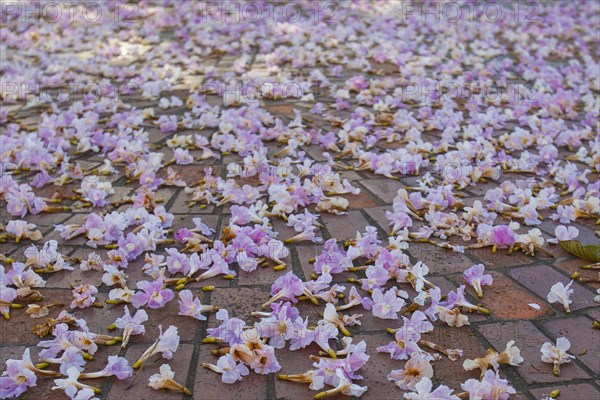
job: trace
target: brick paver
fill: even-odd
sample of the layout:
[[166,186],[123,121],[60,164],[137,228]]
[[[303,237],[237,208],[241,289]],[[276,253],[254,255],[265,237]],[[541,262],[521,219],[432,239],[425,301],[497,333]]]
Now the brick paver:
[[[467,250],[463,253],[415,242],[406,251],[413,262],[421,261],[429,267],[431,280],[445,294],[465,283],[461,272],[474,264],[483,263],[494,279],[494,285],[483,287],[484,299],[478,299],[470,286],[466,291],[468,300],[490,310],[490,315],[468,313],[471,325],[453,329],[438,321],[434,332],[422,337],[446,348],[459,348],[465,351],[461,360],[455,361],[443,358],[434,362],[435,384],[444,384],[461,393],[461,382],[479,376],[477,371],[466,371],[461,367],[465,358],[483,357],[490,346],[501,352],[509,340],[515,340],[525,361],[518,367],[501,366],[500,373],[518,392],[514,399],[542,399],[554,390],[561,390],[559,400],[591,400],[600,398],[600,330],[592,328],[593,319],[600,320],[595,290],[600,287],[597,270],[581,270],[589,262],[578,259],[558,246],[549,247],[554,259],[539,253],[535,257],[500,249],[494,253],[488,248]],[[261,375],[253,373],[233,385],[222,384],[220,376],[202,367],[203,362],[216,363],[217,358],[210,352],[219,345],[201,343],[207,336],[206,329],[218,326],[214,313],[206,314],[207,322],[178,316],[178,306],[176,298],[160,310],[150,310],[145,335],[134,336],[126,350],[101,346],[94,362],[87,365],[85,370],[101,370],[108,355],[118,354],[133,362],[157,337],[159,323],[165,330],[170,324],[178,327],[181,343],[170,364],[175,372],[175,379],[193,391],[195,399],[254,399],[285,400],[311,398],[315,393],[304,385],[277,379],[277,374]],[[314,272],[312,259],[321,253],[323,245],[302,242],[288,245],[290,254],[282,260],[287,264],[285,270],[272,270],[273,263],[248,274],[235,266],[236,278],[228,280],[217,277],[185,286],[205,303],[228,309],[230,317],[239,317],[251,325],[258,319],[252,316],[270,296],[271,283],[290,270],[307,282]],[[341,171],[342,177],[361,189],[360,194],[340,196],[349,201],[349,212],[343,215],[321,214],[319,221],[325,226],[318,234],[326,239],[334,238],[342,248],[368,226],[375,226],[385,245],[391,229],[385,216],[399,190],[417,184],[418,177],[406,176],[400,180],[384,178],[369,171]],[[349,327],[355,343],[365,339],[370,361],[360,372],[365,379],[356,383],[370,387],[363,399],[398,399],[405,393],[385,378],[391,370],[402,368],[405,362],[392,359],[374,349],[395,339],[385,329],[401,327],[401,320],[383,320],[358,306],[349,312],[363,314],[360,326]],[[68,309],[74,286],[87,282],[101,288],[96,298],[104,307],[71,311],[79,318],[85,318],[91,331],[103,334],[116,334],[107,328],[123,313],[123,306],[106,304],[109,288],[102,286],[102,271],[74,271],[43,275],[47,280],[43,292],[46,298],[66,305],[51,309],[48,317],[56,317],[62,308]],[[181,188],[160,188],[157,195],[169,213],[174,214],[173,231],[192,226],[191,218],[198,217],[221,236],[231,217],[228,206],[189,204],[190,196]],[[147,386],[148,378],[166,361],[155,355],[130,379],[122,381],[111,378],[101,384],[100,400],[124,400],[186,399],[180,393],[158,392]],[[83,224],[90,208],[76,212],[29,214],[22,219],[37,225],[44,235],[43,241],[54,240],[72,257],[85,258],[93,251],[105,257],[107,249],[86,247],[84,236],[66,241],[52,228],[56,224]],[[13,310],[10,321],[0,321],[0,361],[20,357],[26,347],[35,346],[41,339],[31,332],[31,326],[46,319],[31,319],[23,310]],[[552,376],[552,366],[540,360],[540,346],[563,336],[571,341],[570,353],[578,358],[561,366],[561,377]],[[187,184],[204,179],[202,168],[210,165],[218,176],[226,177],[228,163],[241,161],[241,156],[229,154],[219,159],[204,160],[187,166],[171,165]],[[313,366],[309,356],[318,354],[319,348],[314,344],[302,350],[277,349],[276,354],[282,366],[280,374],[302,373]],[[573,285],[571,313],[567,314],[560,304],[549,304],[546,296],[555,282],[569,283],[574,272],[580,273]],[[300,103],[292,99],[269,101],[261,105],[276,118],[290,122]],[[119,173],[104,179],[113,182],[115,192],[106,200],[116,202],[136,193],[137,184],[128,184],[121,167]],[[514,177],[507,175],[497,182],[479,183],[459,191],[465,198],[465,205],[481,199],[487,191]],[[65,399],[63,392],[51,390],[52,380],[41,378],[38,387],[26,393],[29,399]],[[23,262],[24,252],[31,242],[0,243],[0,253]],[[582,242],[597,243],[595,220],[578,221],[572,225],[580,228]],[[305,300],[297,305],[301,316],[308,317],[311,325],[321,317],[323,305],[316,307]],[[219,69],[230,70],[234,59],[216,53],[209,56],[197,56],[203,65],[218,63]],[[270,217],[269,222],[279,234],[278,239],[287,239],[298,233],[280,218]],[[345,296],[353,285],[348,279],[364,278],[364,272],[345,272],[333,276],[333,281],[345,286]],[[148,125],[149,145],[164,145],[173,136]],[[48,185],[35,194],[49,196],[57,192],[70,196],[77,185]],[[149,278],[141,271],[144,258],[129,262],[129,283]],[[321,147],[308,145],[302,148],[314,162],[326,161]],[[98,166],[104,160],[84,154],[73,157],[85,168]],[[540,227],[546,238],[552,237],[558,222],[545,217]],[[156,106],[157,102],[134,98],[128,103],[137,107]],[[158,151],[164,155],[163,162],[172,159],[173,149],[163,146]],[[247,67],[252,71],[262,71],[266,66],[263,60]],[[111,204],[100,210],[105,213],[128,208]],[[156,254],[164,254],[167,247],[182,247],[179,243],[158,246]],[[10,218],[3,202],[0,213],[4,225]],[[413,296],[415,292],[407,283],[395,284]],[[380,143],[376,150],[401,147],[397,144]],[[322,120],[322,129],[331,130],[333,125]],[[598,179],[598,172],[589,174],[590,182]],[[176,134],[197,134],[198,130],[182,131]],[[202,291],[202,286],[215,286],[213,291]],[[289,73],[302,73],[300,69],[290,67]],[[25,125],[36,126],[37,122],[29,119]],[[240,178],[239,183],[258,182]],[[442,130],[436,129],[431,135],[440,135]],[[539,309],[531,308],[530,303],[539,304]],[[213,132],[202,131],[208,137]]]

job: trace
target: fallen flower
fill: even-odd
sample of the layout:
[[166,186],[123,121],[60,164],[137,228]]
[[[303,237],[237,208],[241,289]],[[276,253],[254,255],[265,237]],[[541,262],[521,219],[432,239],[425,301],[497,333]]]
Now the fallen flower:
[[162,308],[169,301],[173,299],[174,295],[173,290],[164,287],[164,281],[162,277],[152,282],[146,281],[141,281],[136,284],[137,288],[141,290],[134,295],[132,299],[132,305],[137,308],[147,305],[149,308],[154,309]]
[[141,309],[136,311],[135,315],[131,317],[130,311],[126,305],[124,308],[124,315],[121,317],[116,319],[114,326],[120,328],[118,329],[123,329],[122,339],[122,343],[121,347],[124,348],[126,347],[131,336],[145,333],[145,328],[143,325],[144,322],[148,320],[148,316],[145,310]]
[[498,370],[500,364],[507,364],[517,366],[524,361],[520,354],[520,349],[514,345],[515,341],[509,341],[506,346],[505,351],[498,353],[493,349],[488,349],[485,357],[472,360],[470,359],[466,359],[463,364],[463,368],[468,371],[475,369],[481,369],[481,377],[482,379],[490,366],[497,370]]
[[461,388],[467,392],[469,396],[469,399],[483,399],[508,400],[510,394],[515,394],[516,390],[508,384],[508,381],[500,378],[498,371],[487,370],[481,381],[474,379],[468,379],[465,383],[461,384]]
[[483,296],[482,286],[487,285],[491,285],[493,282],[493,277],[488,274],[484,275],[485,268],[483,264],[476,264],[464,271],[463,275],[466,281],[474,288],[477,293],[479,298],[482,298]]
[[245,376],[249,374],[249,370],[245,364],[241,362],[237,363],[234,359],[231,354],[225,354],[219,358],[216,365],[211,364],[207,363],[203,363],[202,366],[209,369],[222,375],[222,382],[230,384],[234,383],[239,380],[242,380],[244,375]]
[[120,380],[127,379],[133,375],[133,369],[129,366],[128,362],[125,358],[117,356],[112,355],[108,357],[108,363],[106,367],[100,371],[91,373],[84,373],[80,374],[79,379],[88,379],[105,377],[116,376]]
[[202,315],[202,313],[216,311],[220,308],[210,305],[202,305],[199,298],[194,298],[190,290],[182,290],[179,294],[179,304],[180,310],[178,314],[180,315],[187,316],[200,320],[206,320],[206,317]]
[[432,391],[433,384],[430,378],[425,375],[415,386],[414,391],[410,393],[405,393],[403,397],[408,400],[457,400],[461,399],[457,396],[452,394],[453,390],[443,385],[438,386],[436,389]]
[[433,369],[430,362],[433,358],[426,353],[414,353],[406,363],[403,369],[391,371],[387,378],[403,390],[415,390],[417,383],[424,377],[433,378]]
[[562,282],[558,282],[552,286],[550,291],[547,296],[547,300],[551,303],[557,302],[562,304],[566,312],[570,314],[570,310],[569,306],[572,302],[569,296],[573,293],[573,289],[569,289],[573,282],[571,279],[571,282],[565,286]]
[[166,359],[171,359],[174,352],[178,349],[180,339],[178,333],[177,327],[171,326],[163,333],[161,324],[159,326],[159,337],[152,346],[150,346],[134,364],[133,367],[135,369],[140,368],[149,358],[158,353],[162,353],[162,357]]
[[149,386],[157,390],[171,390],[184,392],[183,393],[188,396],[192,396],[192,392],[174,380],[174,373],[169,365],[170,364],[162,364],[159,369],[160,373],[155,374],[149,377]]
[[541,360],[546,363],[553,363],[553,374],[558,377],[560,374],[560,365],[564,363],[569,363],[571,359],[575,359],[575,356],[568,354],[567,353],[571,345],[569,340],[565,337],[561,337],[556,339],[556,347],[549,342],[543,344],[540,350],[542,354]]
[[74,400],[78,390],[87,388],[92,390],[96,393],[100,393],[100,389],[81,383],[78,380],[80,372],[76,367],[70,367],[67,372],[67,379],[54,379],[55,386],[52,387],[52,390],[60,389],[64,390],[66,395]]
[[360,386],[352,382],[345,374],[343,369],[337,369],[332,383],[335,388],[324,391],[317,393],[314,397],[315,400],[335,395],[340,393],[349,396],[359,397],[366,392],[368,388],[365,386]]
[[401,298],[397,296],[397,289],[394,287],[384,293],[379,289],[377,288],[373,290],[372,297],[374,303],[372,306],[372,312],[374,316],[383,319],[398,319],[398,314],[406,302]]

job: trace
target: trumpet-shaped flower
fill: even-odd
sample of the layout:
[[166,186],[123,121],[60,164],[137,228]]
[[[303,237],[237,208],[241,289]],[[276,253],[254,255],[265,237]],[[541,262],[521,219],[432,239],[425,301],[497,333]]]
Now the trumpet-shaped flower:
[[432,391],[433,384],[430,378],[425,376],[416,384],[413,392],[404,394],[404,398],[408,400],[457,400],[461,399],[457,396],[452,394],[453,390],[443,385],[438,386],[435,390]]
[[94,303],[95,299],[94,294],[99,293],[96,287],[92,285],[88,284],[77,286],[77,287],[73,289],[73,295],[74,299],[71,303],[71,308],[86,308],[90,306]]
[[547,296],[547,300],[551,303],[557,302],[562,304],[566,312],[570,314],[570,310],[569,306],[572,302],[569,296],[573,293],[573,289],[569,289],[573,282],[572,281],[565,286],[562,282],[558,282],[552,286],[550,291]]
[[147,360],[155,354],[160,353],[164,359],[171,359],[174,352],[178,349],[180,339],[178,333],[177,327],[171,326],[163,333],[161,324],[159,327],[159,337],[153,345],[148,348],[136,362],[133,367],[138,369]]
[[75,399],[77,392],[81,389],[90,389],[95,392],[99,392],[99,389],[90,386],[82,383],[78,381],[80,373],[79,369],[75,367],[68,368],[66,379],[55,379],[54,382],[55,384],[52,388],[52,390],[61,389],[72,399]]
[[278,278],[271,287],[271,294],[273,297],[268,301],[262,305],[263,308],[268,306],[272,303],[279,300],[287,300],[297,304],[298,300],[295,298],[305,293],[306,289],[304,283],[291,271],[286,274]]
[[566,337],[561,337],[556,340],[556,346],[549,342],[544,343],[541,348],[541,354],[542,352],[541,360],[547,363],[551,363],[554,365],[553,369],[553,373],[556,377],[560,375],[560,364],[567,363],[576,357],[567,353],[570,347],[570,342]]
[[162,277],[152,282],[146,281],[141,281],[136,284],[137,288],[141,290],[133,295],[132,303],[134,307],[139,308],[145,305],[152,309],[162,308],[169,301],[173,299],[174,295],[172,290],[163,288],[164,284],[163,278]]
[[81,379],[86,379],[106,377],[114,376],[120,380],[127,379],[133,375],[133,369],[129,366],[128,362],[125,358],[113,355],[108,357],[108,362],[106,366],[100,371],[91,373],[82,373],[80,376]]
[[160,372],[149,377],[149,386],[157,390],[170,390],[179,391],[189,396],[193,395],[188,389],[174,380],[174,373],[169,365],[170,364],[162,364],[159,369]]
[[24,393],[28,388],[36,386],[37,380],[36,373],[25,367],[23,363],[19,360],[8,360],[6,363],[6,371],[0,378],[0,398],[8,398],[17,397]]
[[576,239],[579,235],[579,231],[576,227],[572,226],[567,227],[563,225],[560,225],[555,228],[555,238],[550,239],[546,240],[550,243],[558,244],[558,242],[572,240]]
[[485,268],[483,264],[476,264],[464,271],[463,275],[466,281],[474,288],[477,293],[479,298],[482,298],[483,296],[482,286],[487,285],[491,285],[493,282],[493,278],[491,275],[487,274],[484,275]]
[[388,380],[392,381],[403,390],[408,390],[412,391],[415,390],[417,384],[424,377],[433,378],[433,369],[430,363],[432,358],[424,353],[414,353],[406,363],[403,369],[399,370],[392,370],[388,376]]
[[145,334],[145,328],[142,324],[148,320],[148,316],[145,310],[141,309],[136,311],[135,315],[131,316],[130,312],[127,306],[124,306],[124,315],[121,317],[116,319],[115,324],[119,329],[123,329],[122,339],[122,348],[125,348],[131,336],[134,335]]
[[383,319],[398,319],[398,314],[406,302],[401,298],[397,296],[397,292],[395,288],[390,289],[384,293],[378,288],[373,290],[372,296],[373,302],[372,311],[374,316]]
[[206,320],[206,317],[202,313],[218,310],[218,307],[210,305],[202,305],[199,298],[194,298],[190,290],[182,290],[179,294],[179,306],[180,308],[179,315],[188,316],[200,320]]
[[485,373],[481,381],[474,379],[468,379],[465,383],[461,384],[461,388],[469,394],[469,399],[483,399],[508,400],[510,395],[516,393],[515,389],[509,385],[507,380],[501,379],[497,371],[488,370]]
[[421,350],[418,344],[421,337],[419,333],[415,332],[409,332],[409,330],[404,327],[395,332],[395,341],[390,342],[388,345],[376,347],[378,352],[389,353],[392,359],[405,360],[412,356],[412,354],[422,351]]
[[482,379],[490,366],[497,370],[498,370],[500,364],[507,364],[517,366],[524,361],[520,354],[520,349],[514,345],[515,341],[509,341],[506,346],[505,350],[503,352],[499,353],[492,349],[488,349],[486,356],[482,358],[477,358],[473,360],[470,359],[466,359],[463,364],[463,368],[468,371],[475,369],[480,369]]
[[231,354],[225,354],[219,358],[216,365],[205,363],[203,363],[203,367],[210,369],[215,372],[220,373],[221,375],[222,382],[230,384],[234,383],[239,380],[242,380],[244,376],[249,375],[249,370],[247,366],[243,363],[239,363],[233,358]]

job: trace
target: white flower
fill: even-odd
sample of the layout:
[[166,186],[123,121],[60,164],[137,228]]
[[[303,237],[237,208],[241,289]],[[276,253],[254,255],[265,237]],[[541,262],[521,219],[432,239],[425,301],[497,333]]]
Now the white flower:
[[388,376],[388,380],[392,381],[403,390],[413,390],[423,377],[433,378],[433,369],[430,363],[431,357],[421,353],[414,353],[406,363],[403,370],[392,370]]
[[414,393],[405,393],[404,398],[408,400],[458,400],[461,399],[457,396],[452,394],[453,390],[446,386],[442,385],[432,391],[433,384],[429,377],[425,376],[415,385]]
[[573,293],[573,289],[569,289],[573,282],[573,279],[566,287],[563,283],[559,282],[553,285],[550,291],[547,296],[547,300],[551,303],[559,302],[563,305],[566,312],[570,314],[569,304],[573,303],[572,302],[569,297]]
[[167,389],[171,390],[180,391],[189,396],[193,395],[189,390],[182,385],[178,383],[174,380],[174,373],[171,368],[168,364],[161,365],[159,370],[160,372],[149,377],[149,386],[156,390]]
[[553,373],[556,377],[560,375],[560,364],[567,363],[576,357],[567,353],[571,345],[569,340],[565,337],[557,338],[556,346],[554,346],[549,341],[543,344],[540,350],[542,354],[541,359],[543,362],[550,363],[554,363]]
[[572,226],[566,227],[564,225],[560,225],[555,228],[555,234],[556,238],[550,239],[547,241],[550,243],[557,243],[561,241],[573,240],[573,239],[577,238],[579,234],[579,230],[575,227]]

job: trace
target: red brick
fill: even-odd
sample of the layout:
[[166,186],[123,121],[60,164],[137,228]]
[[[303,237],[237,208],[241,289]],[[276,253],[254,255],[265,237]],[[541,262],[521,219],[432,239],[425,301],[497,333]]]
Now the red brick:
[[[216,364],[218,358],[210,353],[211,349],[219,347],[212,344],[201,344],[196,372],[194,379],[194,388],[188,388],[194,392],[194,398],[210,400],[231,399],[237,399],[241,400],[250,399],[263,399],[267,398],[267,376],[256,373],[252,371],[240,381],[233,384],[226,384],[221,381],[221,375],[201,366],[204,363]],[[280,358],[279,362],[284,362]]]
[[[161,355],[155,355],[148,360],[141,369],[135,371],[133,377],[125,380],[115,380],[108,394],[107,400],[122,400],[133,396],[137,399],[144,400],[154,400],[159,398],[164,400],[175,399],[181,399],[183,395],[179,392],[169,391],[158,391],[148,386],[148,380],[151,375],[159,373],[159,369],[162,364],[169,364],[175,374],[174,379],[179,383],[185,386],[193,352],[193,345],[180,343],[178,350],[174,353],[173,358],[169,360],[162,358]],[[131,366],[141,356],[148,346],[146,344],[128,345],[126,357],[129,361]],[[194,397],[202,393],[201,388],[187,388],[194,393]]]
[[571,345],[570,354],[574,355],[592,371],[600,371],[600,331],[591,327],[591,320],[581,316],[575,317],[547,320],[541,323],[546,331],[551,334],[554,338],[565,337],[570,341]]
[[334,239],[338,240],[343,240],[356,239],[356,232],[364,232],[365,228],[369,224],[360,211],[350,211],[345,215],[323,214],[321,217],[327,230]]
[[[521,284],[545,300],[551,288],[556,282],[561,282],[566,285],[570,282],[570,279],[551,268],[544,265],[535,265],[537,266],[519,268],[511,270],[509,274]],[[598,304],[594,302],[594,294],[576,282],[574,282],[571,287],[573,290],[571,297],[570,311],[574,311],[589,307],[594,307]],[[561,304],[555,303],[554,307],[561,310],[564,310]]]
[[383,207],[373,207],[364,210],[377,224],[379,228],[380,228],[389,235],[391,231],[392,226],[389,225],[389,221],[385,216],[386,211],[392,211],[392,206],[385,206]]
[[552,373],[552,365],[541,361],[541,353],[540,348],[546,342],[554,342],[539,331],[539,329],[529,321],[517,321],[513,322],[502,322],[478,326],[477,329],[492,345],[498,351],[503,351],[507,342],[511,340],[515,340],[515,344],[521,351],[521,355],[525,361],[518,367],[510,367],[504,366],[501,368],[512,368],[530,384],[545,383],[553,383],[569,381],[575,379],[588,379],[591,377],[585,371],[574,362],[561,365],[561,372],[560,377],[555,377]]
[[[488,272],[493,276],[494,280],[492,285],[483,287],[484,298],[481,300],[482,306],[490,310],[495,317],[506,319],[514,318],[521,319],[534,319],[550,315],[555,315],[553,311],[536,297],[525,290],[519,285],[509,278],[500,273],[493,271]],[[527,305],[531,303],[536,303],[540,305],[540,310],[537,310]],[[475,290],[468,284],[468,291],[476,298]]]
[[386,204],[391,204],[393,201],[393,199],[396,195],[398,190],[404,186],[400,181],[387,178],[382,179],[371,179],[359,181],[363,186],[376,197]]
[[486,269],[504,269],[517,266],[529,264],[536,261],[535,259],[521,252],[517,252],[509,254],[507,249],[498,249],[495,254],[492,252],[491,247],[486,247],[488,248],[465,250],[465,254],[474,259],[478,260],[486,266]]
[[[579,259],[568,259],[566,260],[557,261],[554,265],[559,269],[570,276],[576,271],[579,275],[578,282],[584,286],[588,286],[595,289],[600,288],[600,282],[598,279],[598,271],[596,270],[583,269],[580,267],[585,266],[590,264],[590,262],[585,260]],[[580,279],[588,280],[585,282],[581,282]]]
[[589,383],[578,383],[580,384],[565,385],[555,386],[557,385],[533,389],[528,390],[536,399],[540,399],[548,397],[550,393],[556,390],[560,390],[560,394],[558,398],[564,400],[579,400],[596,399],[600,398],[600,391]]
[[425,243],[410,243],[408,252],[416,261],[420,261],[428,266],[431,275],[442,275],[450,273],[462,272],[474,264],[465,254],[454,252],[448,249],[443,249],[433,245]]

